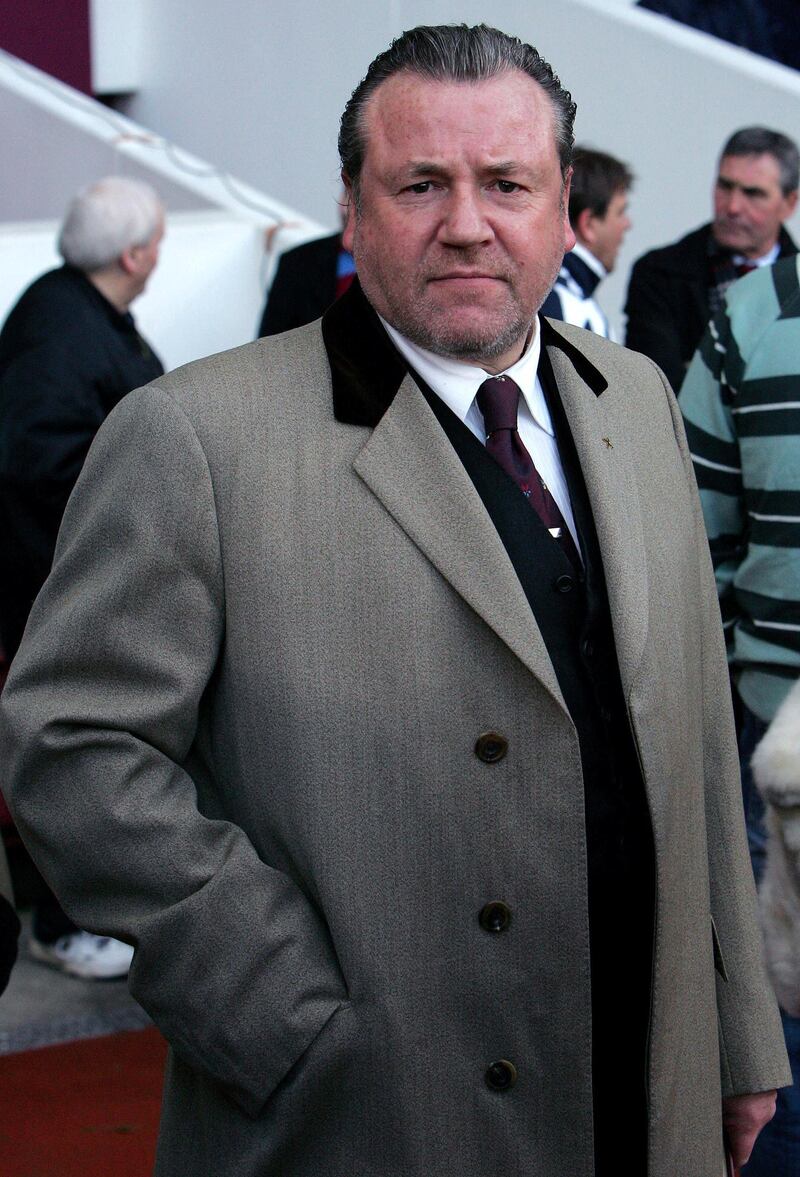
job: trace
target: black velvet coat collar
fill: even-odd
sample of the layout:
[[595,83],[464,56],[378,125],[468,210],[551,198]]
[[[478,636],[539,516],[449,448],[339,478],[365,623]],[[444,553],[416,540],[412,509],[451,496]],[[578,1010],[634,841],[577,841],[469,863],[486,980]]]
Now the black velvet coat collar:
[[[322,320],[323,337],[331,369],[334,413],[337,420],[348,424],[375,427],[387,410],[409,370],[405,361],[392,344],[358,282],[354,280],[347,292],[328,309]],[[543,350],[557,349],[564,353],[581,379],[600,397],[607,386],[606,380],[598,370],[544,318],[540,318]]]

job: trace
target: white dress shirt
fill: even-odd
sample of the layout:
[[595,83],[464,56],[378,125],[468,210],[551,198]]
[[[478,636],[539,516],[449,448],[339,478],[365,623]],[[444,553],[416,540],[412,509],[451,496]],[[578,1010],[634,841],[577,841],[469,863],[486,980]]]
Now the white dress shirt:
[[[518,432],[538,471],[554,498],[579,550],[579,543],[570,500],[550,415],[537,371],[541,346],[539,322],[536,318],[530,342],[521,358],[504,371],[521,389],[518,417]],[[485,446],[486,438],[483,417],[476,403],[476,395],[481,384],[492,374],[473,364],[434,354],[414,344],[381,318],[383,325],[397,349],[425,382]]]

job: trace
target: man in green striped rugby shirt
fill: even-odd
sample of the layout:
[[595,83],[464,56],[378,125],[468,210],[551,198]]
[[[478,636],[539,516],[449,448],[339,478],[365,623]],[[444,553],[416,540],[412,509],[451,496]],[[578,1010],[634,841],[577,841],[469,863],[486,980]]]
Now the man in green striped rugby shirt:
[[[740,752],[747,831],[755,877],[760,880],[765,858],[764,802],[754,785],[750,767],[751,754],[800,672],[800,259],[791,257],[755,271],[729,288],[721,310],[712,320],[690,366],[679,397],[699,488],[715,571],[735,688],[741,701]],[[747,1169],[748,1177],[774,1177],[797,1172],[800,1125],[800,1020],[782,1013],[788,1049],[795,1076],[794,1087],[779,1092],[777,1114],[761,1135]]]
[[[723,308],[712,321],[689,369],[680,397],[711,547],[734,678],[743,706],[744,728],[767,725],[800,672],[800,281],[796,256],[751,273],[728,290]],[[751,841],[751,851],[758,855],[761,846]]]

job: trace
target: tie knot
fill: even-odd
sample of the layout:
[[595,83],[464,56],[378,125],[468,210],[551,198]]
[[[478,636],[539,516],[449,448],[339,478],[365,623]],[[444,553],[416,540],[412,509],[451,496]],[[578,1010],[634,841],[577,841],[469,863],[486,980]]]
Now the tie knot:
[[489,378],[482,383],[476,397],[478,407],[483,416],[486,435],[490,435],[499,430],[507,429],[516,430],[520,389],[514,380],[503,375]]

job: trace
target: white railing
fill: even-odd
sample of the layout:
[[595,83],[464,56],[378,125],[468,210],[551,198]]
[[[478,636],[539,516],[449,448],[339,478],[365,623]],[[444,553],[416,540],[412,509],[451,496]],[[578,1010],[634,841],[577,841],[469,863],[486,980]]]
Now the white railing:
[[171,142],[0,49],[0,86],[11,91],[33,105],[112,147],[115,153],[192,192],[212,205],[264,226],[287,222],[296,226],[300,235],[322,231],[322,226],[225,172],[181,149]]
[[[34,154],[47,150],[47,137],[66,124],[80,132],[76,144],[87,143],[87,183],[96,178],[96,142],[106,143],[120,172],[129,164],[152,175],[154,186],[189,191],[207,210],[168,213],[166,234],[159,263],[147,290],[133,307],[139,325],[168,367],[245,342],[254,336],[276,252],[326,231],[320,224],[241,181],[5,52],[0,51],[0,86],[42,112],[41,141],[28,144]],[[54,221],[0,223],[0,322],[32,278],[60,262],[54,249],[58,226]]]

